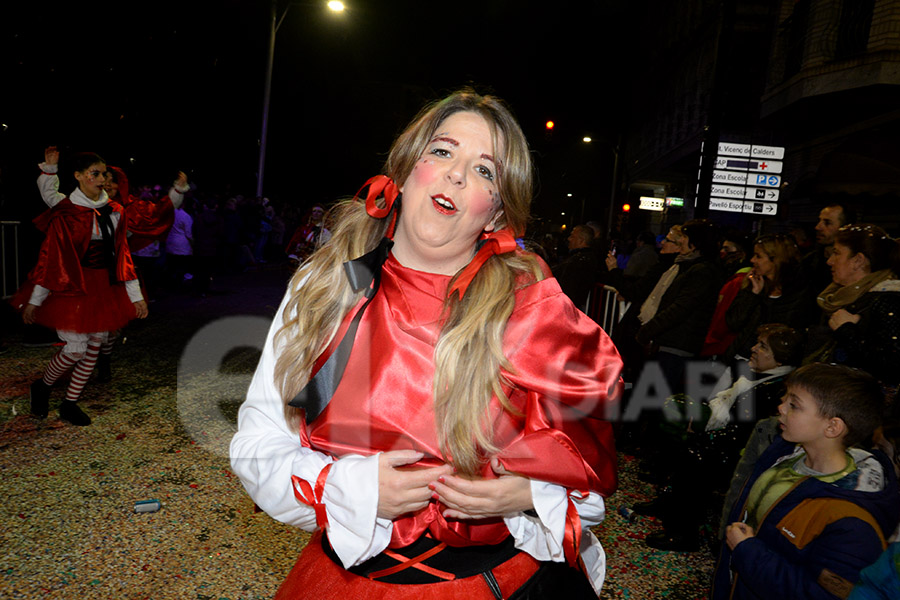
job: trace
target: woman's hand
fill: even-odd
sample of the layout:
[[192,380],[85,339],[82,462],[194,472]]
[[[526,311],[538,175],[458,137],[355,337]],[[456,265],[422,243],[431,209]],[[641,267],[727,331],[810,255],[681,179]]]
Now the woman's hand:
[[54,165],[58,164],[59,156],[59,152],[56,146],[50,146],[44,150],[45,163],[49,165]]
[[481,479],[471,480],[451,475],[443,477],[432,485],[439,501],[449,508],[443,514],[444,518],[463,519],[475,519],[505,516],[534,508],[531,493],[530,479],[507,471],[496,458],[492,458],[491,466],[498,479]]
[[845,309],[839,309],[832,314],[828,322],[829,326],[832,330],[836,330],[843,325],[847,323],[852,323],[856,324],[860,321],[861,317],[859,314],[854,314],[850,313]]
[[737,545],[749,538],[755,537],[755,530],[744,523],[736,522],[729,525],[726,529],[725,539],[729,549],[733,551]]
[[763,291],[765,282],[764,277],[758,274],[754,271],[751,271],[747,276],[750,283],[752,293],[758,295]]
[[609,252],[605,260],[606,266],[610,271],[618,267],[617,259],[613,252]]
[[22,318],[24,323],[28,325],[35,323],[35,319],[34,315],[36,310],[38,307],[32,304],[27,304],[22,313]]
[[134,303],[137,318],[142,319],[147,317],[149,313],[147,301],[141,300]]
[[432,499],[433,491],[428,486],[441,477],[448,476],[453,470],[449,464],[436,467],[404,470],[396,468],[415,463],[424,457],[423,453],[411,450],[397,450],[379,454],[379,469],[378,478],[379,492],[377,517],[393,520],[401,515],[425,508]]

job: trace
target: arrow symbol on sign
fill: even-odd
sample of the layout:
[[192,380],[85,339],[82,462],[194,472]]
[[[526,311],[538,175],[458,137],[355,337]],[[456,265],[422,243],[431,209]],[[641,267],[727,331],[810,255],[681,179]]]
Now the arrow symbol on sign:
[[766,210],[769,214],[770,213],[774,212],[775,208],[774,205],[768,205],[766,206]]
[[776,195],[775,194],[773,191],[769,191],[768,193],[768,197],[771,198],[772,198]]

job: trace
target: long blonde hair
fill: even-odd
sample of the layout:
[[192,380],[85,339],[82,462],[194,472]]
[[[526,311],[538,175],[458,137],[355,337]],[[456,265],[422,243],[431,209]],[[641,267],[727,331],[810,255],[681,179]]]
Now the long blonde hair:
[[[445,298],[442,329],[435,348],[434,403],[436,427],[442,452],[462,473],[475,474],[495,449],[489,424],[489,402],[495,394],[506,410],[513,410],[503,392],[501,370],[512,370],[502,351],[503,333],[515,303],[514,289],[544,278],[541,267],[530,253],[511,252],[491,257],[478,272],[461,301],[456,294]],[[280,385],[287,418],[296,422],[298,411],[286,405],[308,381],[314,362],[331,341],[347,313],[357,304],[362,294],[352,292],[341,264],[373,250],[385,234],[390,218],[379,220],[369,217],[362,202],[345,202],[337,207],[333,237],[296,271],[289,286],[293,293],[284,310],[285,325],[277,332],[275,379]],[[455,112],[470,111],[484,117],[490,128],[498,167],[499,187],[503,211],[495,227],[508,227],[517,237],[525,233],[532,193],[532,169],[529,150],[523,133],[507,107],[499,99],[464,89],[424,108],[394,142],[383,170],[401,186],[442,122]]]

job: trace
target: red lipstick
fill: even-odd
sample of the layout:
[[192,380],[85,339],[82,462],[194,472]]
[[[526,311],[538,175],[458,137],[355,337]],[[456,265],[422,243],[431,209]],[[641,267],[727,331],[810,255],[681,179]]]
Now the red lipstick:
[[454,213],[458,210],[450,198],[442,194],[437,194],[432,196],[433,205],[438,212],[449,215]]

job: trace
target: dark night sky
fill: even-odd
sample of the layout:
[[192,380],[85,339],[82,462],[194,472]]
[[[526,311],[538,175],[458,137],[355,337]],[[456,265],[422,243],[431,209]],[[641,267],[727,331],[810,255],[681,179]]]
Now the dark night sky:
[[[641,76],[627,65],[630,21],[617,1],[532,3],[510,0],[440,3],[404,0],[355,0],[344,15],[333,15],[313,1],[291,8],[277,35],[264,194],[283,201],[304,204],[352,195],[364,180],[377,172],[393,137],[423,104],[467,83],[508,100],[533,147],[539,178],[536,212],[557,206],[567,190],[602,197],[609,188],[611,155],[604,143],[621,125],[629,82]],[[0,97],[0,119],[7,127],[0,135],[0,155],[5,213],[22,198],[33,205],[35,168],[45,146],[55,144],[66,150],[94,150],[113,164],[126,165],[133,180],[164,183],[180,168],[205,190],[219,190],[230,183],[234,192],[254,194],[261,118],[269,1],[257,0],[158,2],[33,3],[0,9],[0,72],[5,90]],[[551,138],[546,135],[542,124],[549,118],[559,123]],[[579,141],[586,133],[601,141],[589,148]]]

